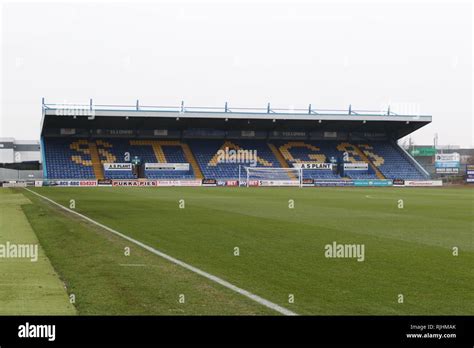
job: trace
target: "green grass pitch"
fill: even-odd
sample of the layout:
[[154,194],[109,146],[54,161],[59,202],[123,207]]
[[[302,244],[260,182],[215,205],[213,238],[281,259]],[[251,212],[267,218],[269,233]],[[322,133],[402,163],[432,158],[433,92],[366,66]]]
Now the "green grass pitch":
[[[168,188],[53,188],[32,189],[67,207],[73,199],[76,211],[148,245],[299,314],[304,315],[414,315],[474,314],[474,190],[469,188]],[[68,292],[76,295],[76,309],[79,314],[279,314],[247,298],[167,261],[116,236],[55,207],[25,190],[18,190],[34,203],[23,205],[23,210],[53,266],[65,283]],[[365,261],[359,262],[354,258],[326,258],[325,245],[334,243],[364,245]],[[123,255],[126,246],[131,248],[130,256]],[[289,200],[294,201],[294,208],[289,208]]]
[[[30,258],[0,257],[0,315],[72,315],[76,312],[67,295],[63,283],[47,258],[42,248],[38,248],[38,257],[33,263]],[[0,243],[3,247],[8,243],[15,245],[38,245],[38,240],[23,211],[22,206],[31,205],[31,201],[26,198],[20,193],[15,193],[9,190],[0,189]]]

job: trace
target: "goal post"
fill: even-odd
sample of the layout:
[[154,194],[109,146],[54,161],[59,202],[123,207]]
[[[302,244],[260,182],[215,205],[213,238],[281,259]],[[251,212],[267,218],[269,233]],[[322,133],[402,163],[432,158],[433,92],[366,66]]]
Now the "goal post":
[[250,167],[246,166],[242,168],[244,168],[246,175],[246,186],[249,187],[251,181],[258,181],[260,186],[295,186],[302,187],[303,181],[303,168],[284,168],[262,167]]

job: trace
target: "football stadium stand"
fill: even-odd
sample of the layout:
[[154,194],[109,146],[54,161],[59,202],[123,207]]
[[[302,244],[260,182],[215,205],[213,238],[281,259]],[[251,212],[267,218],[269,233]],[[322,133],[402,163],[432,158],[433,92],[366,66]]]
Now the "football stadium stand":
[[[329,163],[347,154],[346,160],[350,163],[367,163],[367,171],[346,169],[343,173],[324,170],[304,170],[303,178],[322,179],[340,179],[344,177],[355,179],[400,178],[411,179],[421,179],[426,178],[416,166],[407,159],[402,151],[397,149],[397,145],[386,142],[376,142],[360,144],[332,141],[288,141],[268,142],[264,140],[211,140],[169,141],[122,139],[74,139],[48,138],[44,141],[46,171],[51,179],[105,178],[112,179],[136,179],[131,170],[102,170],[103,163],[120,163],[127,162],[124,158],[139,157],[144,163],[191,163],[188,170],[145,170],[144,177],[151,179],[190,179],[194,178],[237,179],[239,175],[239,166],[248,166],[254,164],[259,167],[275,168],[282,167],[291,167],[297,163]],[[220,160],[219,155],[227,150],[244,151],[252,154],[254,150],[257,156],[250,160],[244,156],[235,160]],[[195,172],[202,173],[197,176]]]
[[227,108],[227,103],[223,111],[212,108],[185,108],[183,103],[180,108],[139,107],[138,100],[136,107],[93,106],[92,100],[85,109],[79,109],[57,104],[43,104],[42,135],[41,139],[44,179],[199,179],[232,180],[241,178],[242,167],[249,166],[268,168],[302,168],[303,179],[319,180],[354,179],[425,179],[429,176],[414,159],[397,145],[398,139],[431,122],[431,116],[396,115],[389,111],[385,114],[366,111],[358,112],[351,109],[346,113],[312,110],[272,110],[269,104],[267,110]]

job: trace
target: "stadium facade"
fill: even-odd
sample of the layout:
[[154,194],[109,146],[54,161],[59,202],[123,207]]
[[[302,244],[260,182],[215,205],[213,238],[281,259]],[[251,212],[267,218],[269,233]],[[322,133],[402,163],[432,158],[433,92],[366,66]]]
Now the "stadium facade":
[[[43,173],[46,184],[78,185],[78,181],[108,185],[241,185],[282,186],[294,184],[296,173],[301,173],[298,179],[304,186],[337,185],[387,186],[408,181],[429,181],[429,175],[413,157],[397,144],[397,140],[430,123],[431,115],[398,115],[389,110],[385,112],[364,110],[322,110],[309,107],[305,109],[274,109],[269,103],[266,108],[232,108],[226,104],[222,107],[186,107],[183,102],[179,107],[159,107],[142,105],[137,101],[135,105],[94,105],[92,101],[87,105],[42,104],[41,141]],[[247,168],[254,168],[255,177],[246,176]]]

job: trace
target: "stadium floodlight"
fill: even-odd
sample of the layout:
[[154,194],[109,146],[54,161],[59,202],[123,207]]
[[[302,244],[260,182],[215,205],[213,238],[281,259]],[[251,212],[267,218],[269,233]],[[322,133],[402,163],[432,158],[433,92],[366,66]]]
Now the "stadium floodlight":
[[244,166],[246,174],[246,185],[247,187],[251,186],[251,181],[258,181],[258,185],[263,186],[295,186],[302,187],[303,181],[303,168],[284,168],[254,167]]

